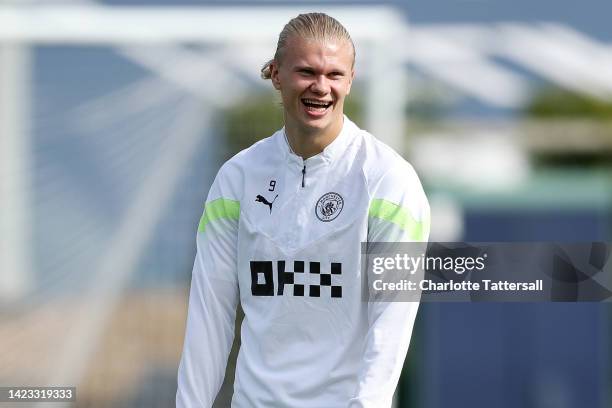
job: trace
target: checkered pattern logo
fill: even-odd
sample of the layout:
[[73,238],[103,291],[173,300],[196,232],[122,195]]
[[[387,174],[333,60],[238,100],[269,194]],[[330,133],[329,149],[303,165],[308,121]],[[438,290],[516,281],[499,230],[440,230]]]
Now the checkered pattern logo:
[[[342,285],[334,284],[332,277],[334,275],[341,275],[342,271],[342,267],[341,263],[331,263],[329,272],[321,270],[321,266],[319,262],[308,262],[308,271],[310,278],[308,284],[305,278],[305,261],[293,261],[293,270],[287,270],[286,261],[282,260],[276,263],[277,288],[276,295],[278,296],[289,295],[301,297],[305,296],[314,297],[329,296],[333,298],[342,298]],[[252,280],[251,291],[254,296],[274,296],[273,261],[251,261],[251,276]]]

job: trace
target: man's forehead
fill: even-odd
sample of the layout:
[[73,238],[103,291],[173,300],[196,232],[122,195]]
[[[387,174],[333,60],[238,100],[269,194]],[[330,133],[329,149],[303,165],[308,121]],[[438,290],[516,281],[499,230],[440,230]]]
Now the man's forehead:
[[297,37],[291,37],[287,43],[287,51],[285,55],[291,58],[293,64],[299,65],[318,64],[327,64],[340,65],[347,64],[352,65],[353,55],[352,47],[349,41],[345,39],[333,39],[322,40]]

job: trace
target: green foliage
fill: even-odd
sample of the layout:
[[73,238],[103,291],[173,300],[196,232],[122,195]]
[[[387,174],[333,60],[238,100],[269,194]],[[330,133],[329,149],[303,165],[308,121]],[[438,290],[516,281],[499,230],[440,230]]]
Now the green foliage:
[[558,88],[546,88],[537,92],[527,106],[525,111],[528,116],[544,118],[573,117],[579,117],[597,119],[612,119],[612,101],[607,101],[590,96]]
[[224,111],[222,116],[223,128],[226,134],[227,146],[227,158],[248,147],[259,140],[271,135],[277,130],[282,127],[283,121],[283,117],[282,108],[280,104],[280,99],[270,92],[261,92],[250,96],[239,104],[229,108]]
[[[549,87],[539,90],[524,110],[527,116],[538,120],[542,123],[550,123],[547,134],[550,145],[556,148],[540,149],[533,153],[532,161],[536,167],[559,168],[563,167],[584,168],[610,168],[611,164],[610,149],[612,141],[612,101],[596,98],[591,96],[562,89]],[[546,140],[536,133],[531,137],[539,137],[540,141]],[[576,149],[576,143],[580,143],[581,149]]]
[[361,96],[361,91],[354,86],[351,93],[345,100],[344,109],[344,113],[354,122],[361,128],[365,128],[365,117],[363,103],[363,99]]
[[[260,92],[250,96],[238,104],[225,110],[221,118],[221,126],[226,135],[227,144],[225,160],[241,150],[250,146],[255,142],[271,135],[283,126],[283,110],[280,95],[272,92]],[[358,94],[351,94],[345,101],[344,113],[359,125],[363,124],[362,108]]]

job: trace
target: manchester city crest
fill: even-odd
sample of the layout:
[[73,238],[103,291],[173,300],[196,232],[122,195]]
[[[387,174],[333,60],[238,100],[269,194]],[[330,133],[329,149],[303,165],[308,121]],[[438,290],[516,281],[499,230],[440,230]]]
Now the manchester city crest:
[[330,192],[325,194],[318,200],[315,208],[315,212],[318,219],[322,221],[327,222],[334,220],[338,216],[342,210],[344,202],[343,198],[339,194],[332,192]]

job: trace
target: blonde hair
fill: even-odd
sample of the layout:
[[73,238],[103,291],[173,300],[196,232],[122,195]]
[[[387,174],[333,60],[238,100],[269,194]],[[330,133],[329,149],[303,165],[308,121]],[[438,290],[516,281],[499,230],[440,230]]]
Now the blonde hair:
[[280,33],[274,58],[268,61],[261,69],[261,78],[266,79],[271,79],[271,69],[270,65],[274,62],[280,62],[281,60],[289,39],[293,36],[320,41],[338,40],[347,41],[350,43],[353,53],[353,66],[355,59],[355,48],[352,40],[348,32],[342,24],[332,17],[323,13],[308,13],[299,15],[288,22]]

